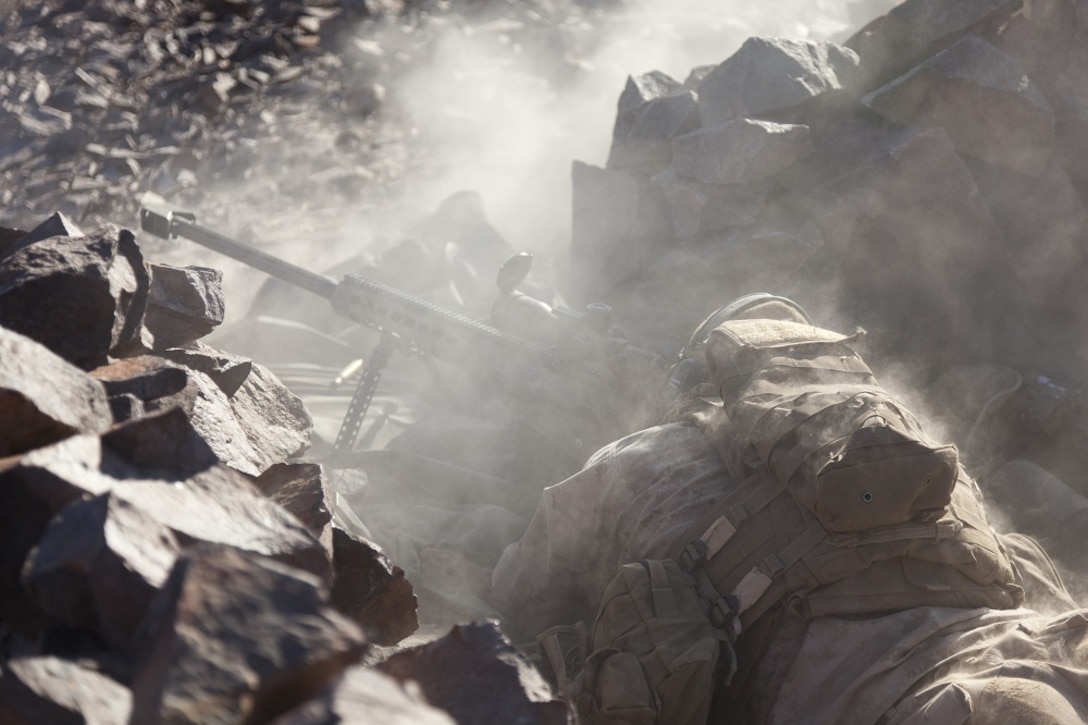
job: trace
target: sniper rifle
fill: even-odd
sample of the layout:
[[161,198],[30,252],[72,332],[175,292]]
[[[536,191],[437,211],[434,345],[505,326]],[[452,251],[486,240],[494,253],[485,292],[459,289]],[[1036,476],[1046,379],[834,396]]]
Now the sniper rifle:
[[630,419],[621,402],[624,394],[608,395],[626,375],[661,375],[662,365],[660,355],[633,347],[605,329],[608,307],[591,304],[588,315],[550,306],[514,289],[529,271],[529,255],[514,256],[498,273],[500,293],[491,315],[503,324],[535,332],[535,340],[468,317],[361,274],[347,274],[339,283],[197,224],[193,213],[157,210],[146,205],[140,209],[141,229],[164,239],[185,238],[326,299],[338,315],[380,332],[380,342],[367,359],[333,446],[338,454],[352,451],[384,369],[394,351],[441,359],[482,373],[519,401],[531,424],[542,435],[579,458],[617,436],[617,416]]

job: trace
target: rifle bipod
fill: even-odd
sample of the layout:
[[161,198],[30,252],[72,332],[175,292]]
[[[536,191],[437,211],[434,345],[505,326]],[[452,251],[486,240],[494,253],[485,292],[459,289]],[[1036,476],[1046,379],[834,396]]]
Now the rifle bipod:
[[378,386],[384,368],[388,362],[395,347],[395,339],[391,333],[383,332],[379,342],[366,362],[360,378],[349,404],[334,444],[334,450],[339,453],[350,452],[354,447],[362,424]]

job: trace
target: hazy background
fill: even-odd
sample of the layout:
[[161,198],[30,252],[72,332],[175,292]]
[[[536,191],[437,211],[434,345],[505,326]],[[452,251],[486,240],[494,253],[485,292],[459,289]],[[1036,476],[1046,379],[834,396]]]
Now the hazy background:
[[[409,15],[408,22],[390,20],[382,27],[361,23],[333,48],[347,73],[374,80],[385,94],[380,112],[355,122],[315,87],[312,96],[301,95],[312,129],[290,146],[257,138],[253,151],[258,168],[237,168],[234,174],[195,172],[203,189],[213,191],[226,211],[205,210],[205,222],[318,271],[365,249],[380,253],[456,190],[472,189],[482,196],[488,219],[515,249],[536,253],[536,274],[548,281],[566,264],[571,218],[571,164],[575,159],[603,167],[608,154],[617,101],[628,76],[657,69],[682,82],[694,67],[721,63],[753,35],[843,40],[870,19],[893,7],[895,2],[789,1],[770,3],[688,0],[665,3],[643,0],[629,2],[522,4],[515,13],[503,2],[460,5],[458,9],[478,5],[480,11],[468,17],[454,12]],[[299,161],[310,164],[323,155],[336,164],[335,142],[354,127],[363,139],[372,139],[372,182],[355,195],[331,195],[319,185],[298,182]],[[244,314],[262,277],[185,244],[183,248],[162,251],[168,261],[191,264],[198,259],[226,270],[230,320]]]

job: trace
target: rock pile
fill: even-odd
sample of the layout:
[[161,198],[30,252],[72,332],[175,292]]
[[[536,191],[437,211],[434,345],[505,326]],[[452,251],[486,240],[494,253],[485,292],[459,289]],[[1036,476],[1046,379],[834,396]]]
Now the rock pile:
[[[452,22],[483,25],[505,15],[480,35],[523,48],[546,46],[560,58],[565,44],[563,19],[577,8],[573,0],[542,0],[514,4],[417,0],[147,0],[139,2],[49,0],[0,9],[0,203],[6,224],[24,229],[56,210],[90,229],[106,223],[134,224],[141,195],[151,191],[214,222],[239,210],[264,233],[277,227],[260,221],[291,216],[294,224],[336,229],[347,203],[357,215],[389,204],[401,193],[406,173],[435,161],[410,122],[401,122],[391,85],[429,60],[437,38]],[[571,64],[559,59],[554,66],[558,75]]]
[[310,417],[300,401],[260,364],[215,350],[199,340],[222,320],[223,298],[214,270],[147,264],[131,231],[108,225],[88,235],[59,213],[24,235],[4,230],[0,263],[0,719],[6,722],[240,722],[326,722],[366,703],[366,716],[388,711],[386,722],[461,722],[468,691],[438,695],[444,670],[510,672],[497,688],[512,722],[564,723],[566,709],[551,700],[546,687],[516,674],[527,669],[492,623],[430,643],[441,655],[407,650],[397,666],[374,669],[382,648],[398,644],[418,628],[413,586],[377,546],[342,526],[323,467],[299,458],[309,445]]
[[[337,31],[362,18],[378,19],[403,7],[403,3],[361,2],[347,6],[335,0],[297,0],[273,3],[219,1],[59,2],[27,3],[1,20],[3,33],[0,117],[0,174],[4,184],[0,204],[8,209],[8,222],[18,225],[57,208],[80,223],[96,226],[109,220],[134,218],[139,195],[148,190],[196,202],[214,186],[213,181],[227,170],[256,164],[256,138],[272,136],[289,148],[313,129],[302,120],[308,109],[301,99],[318,87],[329,93],[328,104],[339,104],[341,113],[361,122],[381,105],[383,90],[375,81],[376,68],[344,70],[329,62],[319,46],[332,44]],[[204,189],[198,189],[198,168]]]
[[585,301],[604,297],[627,329],[678,346],[704,315],[739,294],[766,289],[793,295],[829,324],[862,324],[883,352],[939,369],[958,362],[990,360],[1038,369],[1082,385],[1083,330],[1088,309],[1083,283],[1088,177],[1088,65],[1088,15],[1083,4],[1058,0],[908,0],[840,43],[753,37],[720,65],[695,68],[683,82],[657,71],[631,77],[619,100],[611,151],[605,168],[574,164],[573,287]]

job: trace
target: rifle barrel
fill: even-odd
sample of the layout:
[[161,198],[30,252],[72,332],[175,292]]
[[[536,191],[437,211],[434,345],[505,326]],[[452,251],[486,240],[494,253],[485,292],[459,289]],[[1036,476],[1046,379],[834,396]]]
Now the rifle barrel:
[[197,224],[192,216],[177,212],[160,213],[145,207],[140,212],[142,229],[165,239],[177,236],[183,237],[303,289],[330,300],[337,286],[335,282],[325,277],[284,261],[246,244],[237,241]]

